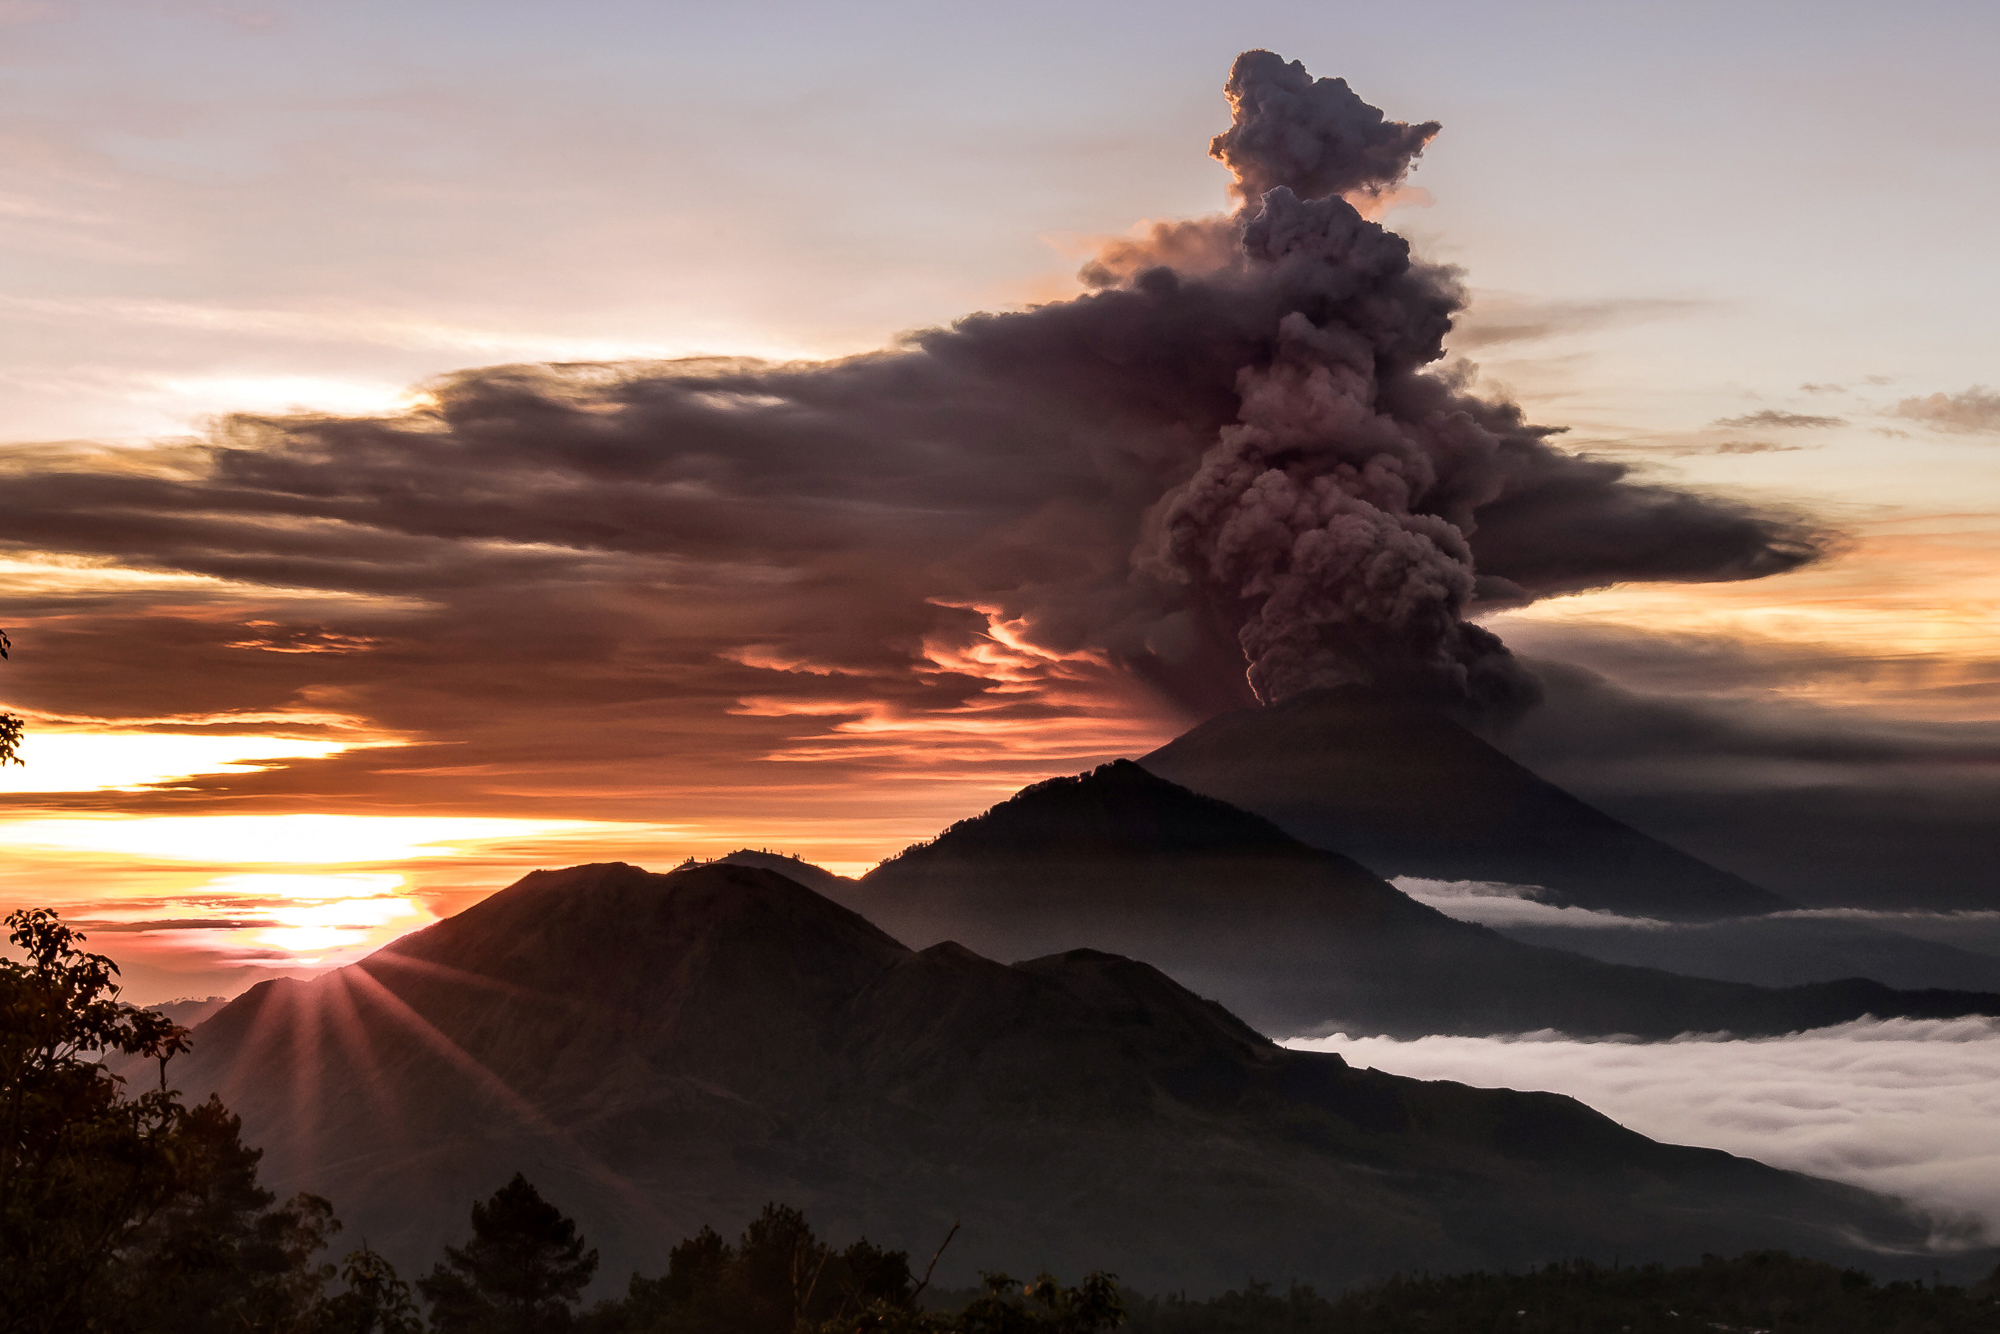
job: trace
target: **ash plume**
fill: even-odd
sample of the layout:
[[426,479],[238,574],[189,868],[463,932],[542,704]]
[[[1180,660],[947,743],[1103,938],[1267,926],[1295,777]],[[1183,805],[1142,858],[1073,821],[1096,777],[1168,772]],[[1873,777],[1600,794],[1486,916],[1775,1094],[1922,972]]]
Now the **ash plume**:
[[1271,189],[1286,187],[1300,198],[1313,199],[1335,194],[1382,193],[1400,182],[1441,126],[1435,121],[1415,125],[1391,121],[1355,94],[1341,78],[1313,78],[1299,61],[1288,62],[1270,51],[1254,50],[1238,56],[1224,89],[1233,111],[1232,128],[1211,140],[1210,153],[1235,173],[1235,193],[1252,207]]
[[[1825,537],[1797,516],[1634,477],[1625,463],[1567,453],[1514,405],[1473,393],[1469,372],[1440,365],[1462,289],[1354,204],[1398,182],[1438,127],[1390,121],[1347,88],[1264,51],[1240,57],[1227,85],[1235,120],[1211,150],[1235,172],[1238,212],[1168,225],[1109,249],[1085,271],[1086,294],[1019,312],[972,315],[870,355],[814,364],[729,360],[476,369],[433,383],[425,407],[389,416],[239,418],[156,472],[48,468],[14,477],[0,499],[0,529],[19,544],[244,582],[355,594],[356,608],[329,605],[308,627],[395,656],[395,673],[371,670],[369,653],[315,657],[353,707],[417,734],[440,728],[439,699],[602,708],[607,719],[649,706],[719,709],[755,697],[754,718],[1009,707],[1031,722],[1036,689],[1073,690],[1088,666],[1194,717],[1327,683],[1363,681],[1477,705],[1519,705],[1532,691],[1503,645],[1467,618],[1481,609],[1623,581],[1751,579],[1815,559]],[[187,669],[218,689],[238,667],[221,639]],[[544,645],[523,664],[512,636],[523,623],[544,628]],[[978,666],[1005,640],[1011,677]],[[402,599],[393,617],[359,605],[382,595]],[[260,698],[281,690],[265,666]]]
[[[1317,685],[1355,681],[1413,689],[1457,702],[1508,707],[1531,701],[1535,688],[1495,637],[1464,620],[1479,587],[1473,544],[1481,510],[1572,470],[1574,460],[1549,446],[1510,406],[1479,401],[1425,368],[1437,360],[1462,294],[1449,271],[1415,262],[1405,241],[1360,213],[1354,199],[1398,184],[1439,125],[1391,122],[1337,79],[1312,80],[1301,65],[1260,50],[1239,56],[1226,87],[1236,123],[1212,142],[1211,153],[1231,167],[1244,208],[1233,221],[1242,263],[1228,277],[1261,296],[1266,309],[1283,309],[1261,359],[1238,372],[1239,421],[1223,429],[1189,480],[1165,498],[1161,561],[1235,607],[1252,687],[1266,703]],[[1603,500],[1634,500],[1621,474]],[[1783,563],[1774,541],[1760,556]]]

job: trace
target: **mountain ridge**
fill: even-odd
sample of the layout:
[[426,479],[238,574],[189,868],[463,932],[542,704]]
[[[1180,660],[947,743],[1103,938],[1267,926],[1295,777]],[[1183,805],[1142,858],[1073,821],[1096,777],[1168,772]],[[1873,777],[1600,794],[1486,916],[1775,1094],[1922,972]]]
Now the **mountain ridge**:
[[2000,994],[1925,989],[1902,992],[1861,978],[1776,988],[1690,977],[1518,942],[1418,903],[1350,859],[1308,846],[1263,817],[1194,792],[1122,759],[1082,775],[1038,783],[829,892],[900,939],[921,946],[949,937],[996,958],[1019,959],[1075,947],[1093,947],[1145,959],[1192,989],[1216,998],[1264,1032],[1286,1037],[1339,1031],[1413,1037],[1431,1033],[1493,1034],[1554,1028],[1580,1036],[1672,1037],[1687,1031],[1774,1035],[1875,1015],[1929,1017],[2000,1012]]
[[1264,816],[1305,843],[1349,856],[1385,878],[1403,875],[1447,881],[1486,881],[1541,888],[1554,903],[1628,915],[1694,920],[1768,913],[1798,906],[1791,901],[1698,859],[1605,814],[1538,776],[1431,705],[1369,686],[1338,686],[1306,691],[1269,705],[1214,716],[1136,762],[1165,779]]
[[200,1026],[174,1080],[195,1097],[219,1091],[264,1150],[268,1185],[326,1193],[353,1230],[404,1264],[424,1264],[462,1229],[466,1203],[523,1169],[605,1249],[607,1281],[664,1265],[666,1247],[704,1225],[740,1223],[774,1197],[806,1207],[825,1232],[923,1251],[959,1216],[968,1225],[942,1276],[963,1281],[978,1267],[1113,1268],[1140,1288],[1207,1291],[1278,1271],[1329,1286],[1403,1267],[1481,1267],[1603,1251],[1671,1258],[1773,1243],[1845,1259],[1864,1255],[1841,1229],[1894,1249],[1924,1249],[1933,1224],[1888,1200],[1711,1151],[1656,1144],[1563,1097],[1420,1083],[1281,1047],[1144,963],[1086,949],[1005,966],[952,943],[914,952],[814,891],[757,868],[712,864],[661,875],[609,864],[537,875],[356,964],[312,980],[263,983]]

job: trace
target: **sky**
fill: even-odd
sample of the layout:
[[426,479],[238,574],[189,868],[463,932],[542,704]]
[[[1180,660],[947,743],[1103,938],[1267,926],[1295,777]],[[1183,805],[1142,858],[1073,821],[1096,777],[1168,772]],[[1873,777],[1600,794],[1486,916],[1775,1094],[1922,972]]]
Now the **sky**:
[[[538,867],[617,858],[656,867],[749,844],[854,872],[1037,779],[1147,750],[1243,694],[1242,664],[1174,655],[1180,605],[1122,600],[1174,432],[1213,441],[1211,405],[1111,325],[1069,319],[1093,257],[1154,252],[1239,203],[1207,143],[1232,123],[1222,87],[1238,52],[1263,46],[1349,84],[1393,121],[1441,124],[1410,171],[1365,206],[1464,290],[1439,362],[1460,392],[1566,432],[1521,447],[1615,464],[1606,494],[1682,497],[1650,546],[1571,518],[1481,519],[1476,568],[1527,590],[1450,607],[1501,638],[1547,697],[1500,738],[1517,757],[1622,817],[1810,905],[1953,911],[2000,909],[1990,863],[2000,799],[2000,277],[1989,239],[2000,183],[1992,64],[2000,18],[1986,5],[1050,5],[224,4],[0,2],[0,621],[14,640],[0,701],[29,722],[22,766],[0,774],[0,903],[61,905],[126,965],[135,1000],[235,992],[265,976],[337,964]],[[1128,390],[1171,424],[1090,406],[1070,376],[1089,360],[1134,370]],[[1260,577],[1167,544],[1203,580]]]

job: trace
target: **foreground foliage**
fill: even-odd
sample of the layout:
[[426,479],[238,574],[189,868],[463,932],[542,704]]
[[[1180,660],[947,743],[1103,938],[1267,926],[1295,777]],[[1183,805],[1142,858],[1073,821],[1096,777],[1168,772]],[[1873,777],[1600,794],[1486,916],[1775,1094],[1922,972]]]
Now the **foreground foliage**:
[[[519,1174],[471,1211],[472,1236],[417,1282],[436,1334],[1101,1334],[1116,1328],[1136,1334],[1601,1334],[1756,1331],[1778,1334],[2000,1334],[2000,1272],[1970,1289],[1902,1282],[1877,1285],[1862,1273],[1769,1251],[1677,1269],[1565,1263],[1524,1274],[1401,1277],[1328,1299],[1297,1285],[1280,1296],[1262,1284],[1204,1301],[1124,1295],[1106,1273],[1067,1288],[1045,1273],[1026,1284],[995,1273],[975,1292],[926,1295],[905,1254],[858,1240],[840,1250],[818,1240],[800,1211],[772,1203],[732,1245],[709,1227],[673,1247],[665,1275],[631,1277],[624,1297],[579,1310],[599,1260],[576,1225]],[[168,1062],[189,1047],[186,1029],[118,1000],[117,967],[46,910],[22,910],[5,919],[23,962],[0,960],[0,1334],[103,1331],[121,1334],[424,1334],[412,1288],[365,1242],[338,1267],[320,1258],[340,1226],[328,1201],[306,1193],[281,1203],[256,1180],[261,1151],[242,1144],[240,1121],[216,1099],[188,1108],[167,1083]],[[157,1062],[158,1084],[131,1096],[103,1057]]]
[[1659,1266],[1609,1268],[1584,1262],[1553,1265],[1524,1274],[1486,1274],[1394,1279],[1328,1299],[1300,1286],[1280,1296],[1263,1284],[1201,1302],[1138,1299],[1129,1305],[1128,1334],[1457,1334],[1492,1331],[1526,1334],[1706,1334],[1710,1331],[1771,1334],[2000,1334],[2000,1272],[1971,1289],[1906,1282],[1877,1285],[1864,1274],[1778,1252],[1754,1252],[1731,1260],[1707,1256],[1700,1265],[1669,1269]]
[[[0,1306],[0,1330],[64,1330],[80,1326],[85,1297],[105,1266],[155,1214],[187,1189],[191,1164],[185,1129],[186,1111],[164,1084],[165,1061],[186,1048],[185,1032],[162,1017],[119,1002],[115,963],[77,948],[82,939],[46,910],[26,910],[9,915],[10,939],[26,961],[0,960],[0,1269],[7,1277],[8,1300]],[[158,1059],[162,1070],[161,1087],[127,1099],[120,1079],[98,1063],[99,1052]]]
[[[415,1334],[422,1328],[391,1270],[365,1247],[347,1257],[348,1290],[330,1299],[324,1290],[336,1271],[316,1258],[339,1227],[327,1201],[304,1193],[281,1205],[255,1178],[261,1152],[240,1142],[240,1120],[215,1099],[189,1108],[167,1084],[167,1064],[188,1048],[187,1031],[163,1017],[120,1001],[115,963],[79,948],[85,940],[46,909],[16,911],[5,920],[23,961],[0,960],[0,1319],[3,1334],[67,1334],[97,1330],[129,1334],[193,1334],[224,1330],[255,1334]],[[128,1096],[124,1078],[101,1063],[107,1056],[156,1061],[158,1085]]]
[[[24,720],[19,716],[0,709],[0,764],[21,764],[17,751],[23,736]],[[0,629],[0,659],[8,658],[11,643],[5,631]]]
[[581,1322],[588,1334],[1097,1334],[1119,1324],[1121,1300],[1112,1277],[1094,1273],[1078,1288],[1065,1288],[1046,1274],[1024,1285],[1003,1274],[986,1275],[986,1287],[958,1310],[927,1309],[919,1302],[928,1282],[914,1279],[906,1252],[881,1250],[863,1238],[838,1251],[820,1241],[798,1210],[771,1203],[732,1246],[710,1227],[674,1247],[666,1275],[652,1279],[633,1274],[624,1300],[600,1303]]
[[597,1269],[598,1253],[588,1249],[574,1222],[548,1203],[519,1172],[486,1202],[472,1204],[473,1237],[463,1246],[445,1248],[445,1260],[416,1285],[430,1304],[434,1328],[442,1334],[532,1334],[569,1327],[571,1310]]

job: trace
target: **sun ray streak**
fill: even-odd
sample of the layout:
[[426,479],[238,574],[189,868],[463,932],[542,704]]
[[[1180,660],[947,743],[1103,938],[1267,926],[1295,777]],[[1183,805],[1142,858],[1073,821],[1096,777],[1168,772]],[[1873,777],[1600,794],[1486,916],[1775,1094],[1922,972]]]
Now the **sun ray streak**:
[[415,1147],[405,1116],[374,1048],[372,1037],[352,994],[353,982],[343,969],[328,976],[325,984],[335,1009],[332,1026],[337,1040],[360,1081],[380,1127],[395,1137],[399,1147],[408,1150]]
[[383,950],[371,955],[364,961],[371,966],[384,966],[408,970],[454,983],[474,986],[513,998],[540,1004],[558,1004],[576,1013],[588,1012],[593,1008],[576,998],[551,994],[435,962],[412,957],[397,951]]
[[669,1226],[667,1218],[627,1177],[611,1168],[482,1062],[449,1037],[360,964],[338,971],[352,974],[354,982],[382,1007],[390,1018],[514,1115],[524,1128],[570,1152],[591,1181],[612,1191],[642,1218],[659,1227]]

